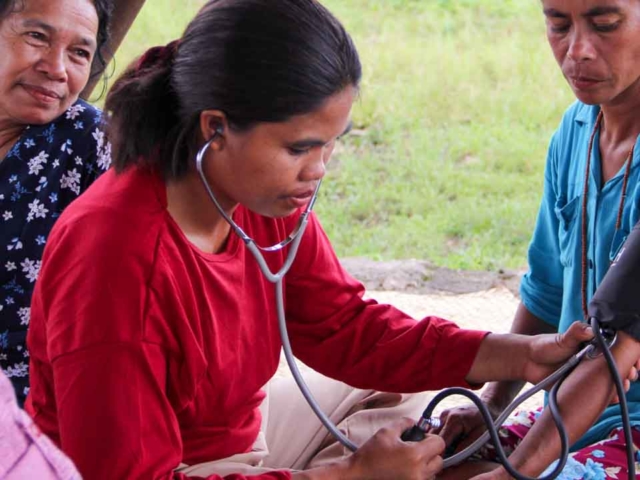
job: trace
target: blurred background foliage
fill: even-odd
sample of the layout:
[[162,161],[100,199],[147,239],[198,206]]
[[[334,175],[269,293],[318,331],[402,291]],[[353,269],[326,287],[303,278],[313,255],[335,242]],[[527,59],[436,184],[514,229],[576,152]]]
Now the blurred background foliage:
[[[377,259],[419,258],[448,268],[488,270],[526,266],[526,250],[534,224],[542,187],[544,165],[548,140],[573,97],[554,61],[546,41],[544,21],[539,0],[324,0],[324,4],[341,19],[354,39],[362,58],[364,76],[360,98],[354,109],[354,132],[342,140],[331,163],[316,210],[340,257],[361,256]],[[149,46],[166,43],[180,34],[203,0],[148,0],[116,57],[114,76]]]

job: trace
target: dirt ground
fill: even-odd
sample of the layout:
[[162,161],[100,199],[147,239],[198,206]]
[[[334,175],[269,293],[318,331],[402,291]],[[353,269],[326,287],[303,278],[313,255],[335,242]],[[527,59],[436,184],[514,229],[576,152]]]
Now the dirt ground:
[[383,291],[395,291],[412,294],[425,295],[436,293],[457,294],[463,294],[500,288],[504,288],[517,295],[520,278],[524,271],[508,271],[504,270],[493,272],[459,271],[436,267],[426,261],[414,260],[375,261],[364,258],[348,258],[341,261],[346,270],[365,284],[368,290]]
[[[379,262],[361,258],[349,258],[340,260],[346,270],[357,279],[363,282],[367,289],[367,296],[383,303],[389,303],[418,319],[431,315],[442,317],[455,322],[463,328],[486,330],[498,333],[503,333],[508,331],[519,301],[517,296],[520,277],[524,272],[513,271],[483,272],[456,271],[435,267],[427,262],[416,260],[403,260]],[[461,397],[451,397],[440,404],[436,412],[469,401]],[[522,405],[523,408],[533,408],[542,404],[542,394],[537,394]],[[279,375],[288,375],[287,366],[282,362]],[[302,371],[307,367],[301,365]]]

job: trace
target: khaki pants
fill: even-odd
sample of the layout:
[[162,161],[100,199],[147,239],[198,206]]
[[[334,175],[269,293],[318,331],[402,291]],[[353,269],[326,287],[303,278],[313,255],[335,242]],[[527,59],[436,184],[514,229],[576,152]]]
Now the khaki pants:
[[[319,466],[347,456],[352,453],[340,444],[329,434],[308,405],[291,377],[273,379],[266,387],[267,396],[261,407],[263,418],[261,430],[251,452],[235,455],[225,459],[188,466],[182,466],[176,471],[190,476],[227,475],[234,473],[249,475],[255,475],[275,470],[302,470]],[[359,390],[327,378],[315,372],[305,372],[305,380],[322,409],[347,437],[357,445],[361,445],[380,428],[401,417],[419,418],[431,398],[430,394],[416,394],[406,395],[376,392],[371,390]]]

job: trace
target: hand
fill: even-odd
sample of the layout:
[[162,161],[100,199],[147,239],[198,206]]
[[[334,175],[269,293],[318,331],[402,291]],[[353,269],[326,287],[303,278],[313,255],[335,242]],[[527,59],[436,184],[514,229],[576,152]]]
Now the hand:
[[525,379],[535,384],[547,377],[556,370],[574,354],[577,353],[582,343],[590,341],[593,337],[593,332],[590,326],[581,322],[574,322],[564,334],[544,334],[531,337],[530,352],[530,357],[527,365],[525,369]]
[[461,451],[482,435],[487,429],[484,420],[477,407],[473,404],[469,404],[445,410],[440,414],[440,419],[442,423],[441,427],[437,429],[430,429],[429,433],[437,434],[444,440],[447,447],[455,445],[455,452]]
[[405,418],[386,428],[381,429],[349,458],[349,474],[347,478],[373,480],[427,480],[434,479],[436,474],[441,471],[443,464],[442,454],[445,447],[444,441],[439,436],[429,435],[421,442],[405,442],[400,439],[401,434],[415,424],[413,420]]

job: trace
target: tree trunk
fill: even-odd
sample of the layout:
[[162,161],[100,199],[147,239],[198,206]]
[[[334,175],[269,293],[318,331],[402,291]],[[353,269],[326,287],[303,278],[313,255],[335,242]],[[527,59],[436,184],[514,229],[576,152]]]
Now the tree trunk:
[[[114,0],[114,6],[110,30],[111,34],[109,42],[104,54],[107,65],[111,60],[134,21],[146,0]],[[87,99],[95,87],[102,79],[102,71],[100,74],[93,76],[81,94],[82,98]]]

